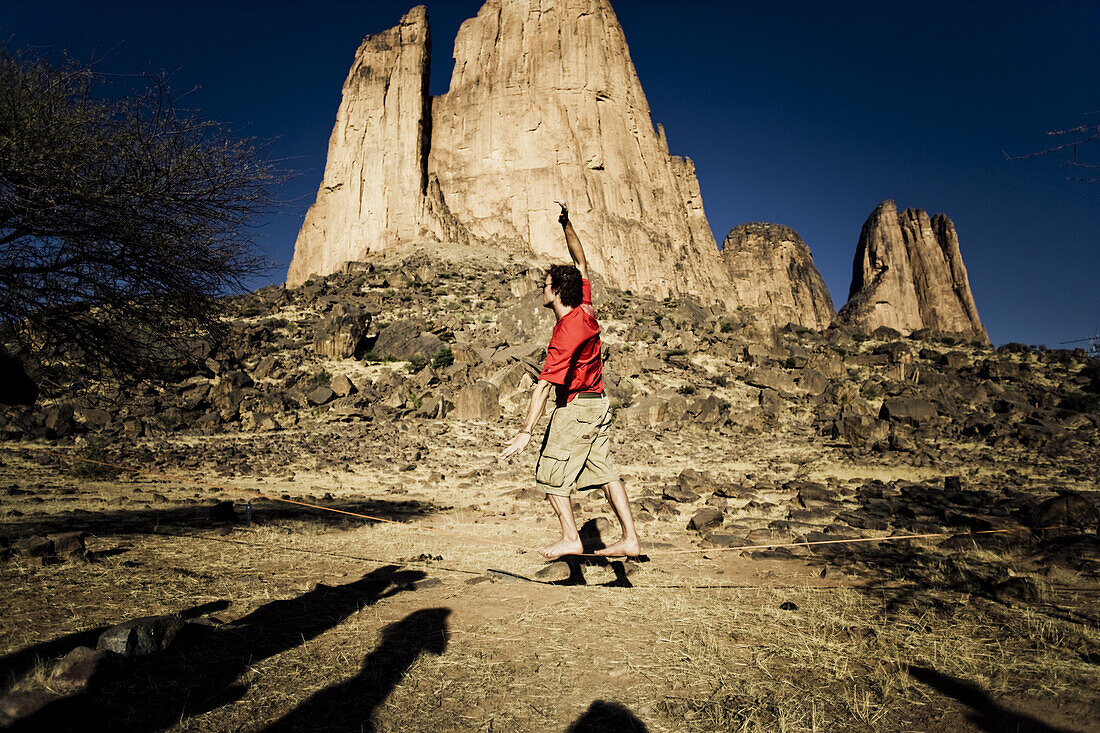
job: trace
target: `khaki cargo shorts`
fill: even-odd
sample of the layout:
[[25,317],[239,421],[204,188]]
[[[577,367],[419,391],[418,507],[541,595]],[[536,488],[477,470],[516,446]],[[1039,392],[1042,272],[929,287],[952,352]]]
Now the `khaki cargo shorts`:
[[620,478],[610,457],[610,402],[606,396],[595,398],[578,396],[565,406],[554,409],[544,438],[536,469],[536,481],[539,491],[568,497],[576,487],[585,488],[598,487]]

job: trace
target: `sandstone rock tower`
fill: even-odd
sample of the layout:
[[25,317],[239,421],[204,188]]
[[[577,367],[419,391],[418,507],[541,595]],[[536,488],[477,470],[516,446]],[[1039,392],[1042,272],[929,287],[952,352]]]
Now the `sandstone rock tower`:
[[726,238],[720,255],[732,285],[736,304],[756,309],[767,321],[781,326],[790,323],[816,330],[825,330],[836,316],[832,300],[823,279],[814,264],[808,247],[793,229],[782,225],[763,223],[746,223],[735,227]]
[[960,253],[958,239],[953,223],[943,213],[930,218],[924,210],[908,209],[899,214],[893,201],[887,200],[878,206],[863,225],[853,265],[853,277],[848,301],[838,314],[841,320],[869,331],[880,326],[888,326],[904,333],[926,328],[937,332],[961,334],[988,343],[989,339],[980,322]]
[[479,242],[561,259],[564,254],[554,199],[567,200],[593,266],[610,284],[656,295],[691,294],[712,301],[729,294],[691,160],[669,155],[662,129],[655,128],[621,28],[607,0],[488,0],[476,16],[463,24],[456,39],[454,71],[448,93],[434,100],[426,92],[430,42],[425,9],[418,6],[395,28],[364,39],[349,73],[329,148],[324,181],[300,231],[287,283],[299,284],[311,274],[328,274],[348,262],[408,241]]
[[428,183],[424,163],[429,142],[428,83],[430,40],[426,9],[421,5],[404,16],[397,27],[366,38],[360,46],[342,90],[342,99],[329,145],[324,179],[299,233],[287,279],[289,284],[298,285],[311,275],[334,273],[344,262],[365,259],[369,251],[422,236],[423,201]]

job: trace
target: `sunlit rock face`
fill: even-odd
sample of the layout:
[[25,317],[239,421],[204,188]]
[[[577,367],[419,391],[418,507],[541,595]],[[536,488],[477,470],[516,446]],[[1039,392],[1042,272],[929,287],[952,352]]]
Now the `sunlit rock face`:
[[287,279],[289,285],[299,285],[312,274],[331,274],[346,262],[367,259],[368,254],[397,242],[414,240],[428,231],[423,210],[428,178],[424,166],[428,144],[428,81],[430,42],[426,8],[419,6],[405,15],[398,26],[367,38],[361,43],[343,88],[343,94],[329,146],[323,182],[299,232]]
[[894,202],[888,200],[879,205],[863,226],[853,266],[853,277],[848,302],[838,314],[841,320],[869,332],[883,325],[907,334],[920,329],[959,334],[988,343],[988,337],[980,322],[960,253],[958,238],[953,223],[942,213],[930,218],[924,210],[908,209],[899,214]]
[[732,285],[734,303],[756,310],[761,317],[778,327],[789,323],[816,330],[824,330],[836,318],[833,303],[823,279],[814,264],[809,248],[792,228],[780,225],[764,223],[747,223],[735,227],[726,237],[720,256]]
[[416,7],[397,27],[364,40],[348,78],[330,145],[324,181],[299,235],[287,282],[292,285],[400,243],[431,240],[461,244],[471,240],[564,260],[566,256],[555,200],[566,201],[593,268],[612,285],[657,295],[692,294],[707,300],[724,299],[728,290],[691,161],[669,154],[662,129],[655,128],[620,26],[607,0],[490,0],[459,29],[455,45],[455,65],[449,92],[433,100],[425,94],[429,45],[426,11]]
[[483,239],[518,243],[541,255],[560,257],[564,255],[555,199],[566,201],[593,265],[613,285],[662,296],[684,293],[716,297],[717,246],[706,220],[692,162],[669,155],[663,131],[655,128],[621,28],[607,0],[490,0],[457,33],[453,76],[448,93],[434,100],[430,171],[438,177],[445,201],[473,235]]

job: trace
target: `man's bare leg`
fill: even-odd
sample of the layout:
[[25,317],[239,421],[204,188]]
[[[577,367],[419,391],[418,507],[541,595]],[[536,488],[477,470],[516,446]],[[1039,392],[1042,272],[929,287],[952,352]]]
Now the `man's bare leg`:
[[576,525],[570,497],[551,494],[546,494],[561,524],[562,539],[556,543],[539,549],[539,553],[549,559],[555,559],[567,555],[579,554],[583,552],[583,548]]
[[619,479],[604,485],[604,492],[616,515],[621,525],[622,535],[620,540],[609,546],[595,551],[596,555],[636,557],[640,555],[640,541],[635,529],[631,509],[624,485]]

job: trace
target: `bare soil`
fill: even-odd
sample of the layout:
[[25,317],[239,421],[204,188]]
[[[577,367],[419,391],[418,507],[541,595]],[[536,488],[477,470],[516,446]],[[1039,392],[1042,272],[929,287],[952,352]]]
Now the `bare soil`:
[[[969,490],[996,490],[1010,467],[1042,498],[1055,486],[1093,492],[1089,469],[1074,480],[1057,458],[1004,454],[972,463],[963,444],[936,461],[853,454],[810,432],[711,432],[631,427],[615,431],[615,454],[636,506],[646,557],[630,563],[547,563],[528,549],[553,540],[556,524],[545,501],[532,492],[533,449],[508,465],[495,461],[510,425],[409,419],[398,423],[318,423],[280,432],[146,438],[109,446],[110,460],[145,472],[98,480],[74,477],[70,461],[29,442],[7,442],[0,453],[1,533],[10,539],[73,529],[88,530],[89,561],[32,566],[11,558],[0,565],[0,669],[9,692],[45,686],[53,662],[111,625],[153,614],[180,613],[192,621],[168,651],[103,666],[88,692],[49,706],[22,723],[28,729],[454,731],[1100,731],[1100,583],[1089,565],[1052,559],[1050,544],[1024,531],[965,546],[938,539],[766,551],[703,547],[686,523],[707,498],[655,516],[641,507],[689,467],[756,490],[753,502],[730,500],[725,521],[747,531],[788,517],[794,498],[782,485],[794,478],[836,486],[843,505],[858,509],[853,490],[873,480],[938,482],[961,473]],[[579,495],[578,516],[595,544],[618,537],[613,517],[600,495]],[[258,497],[248,490],[395,521],[387,524]],[[240,522],[212,522],[208,507],[232,500]],[[251,499],[253,523],[243,521]]]

